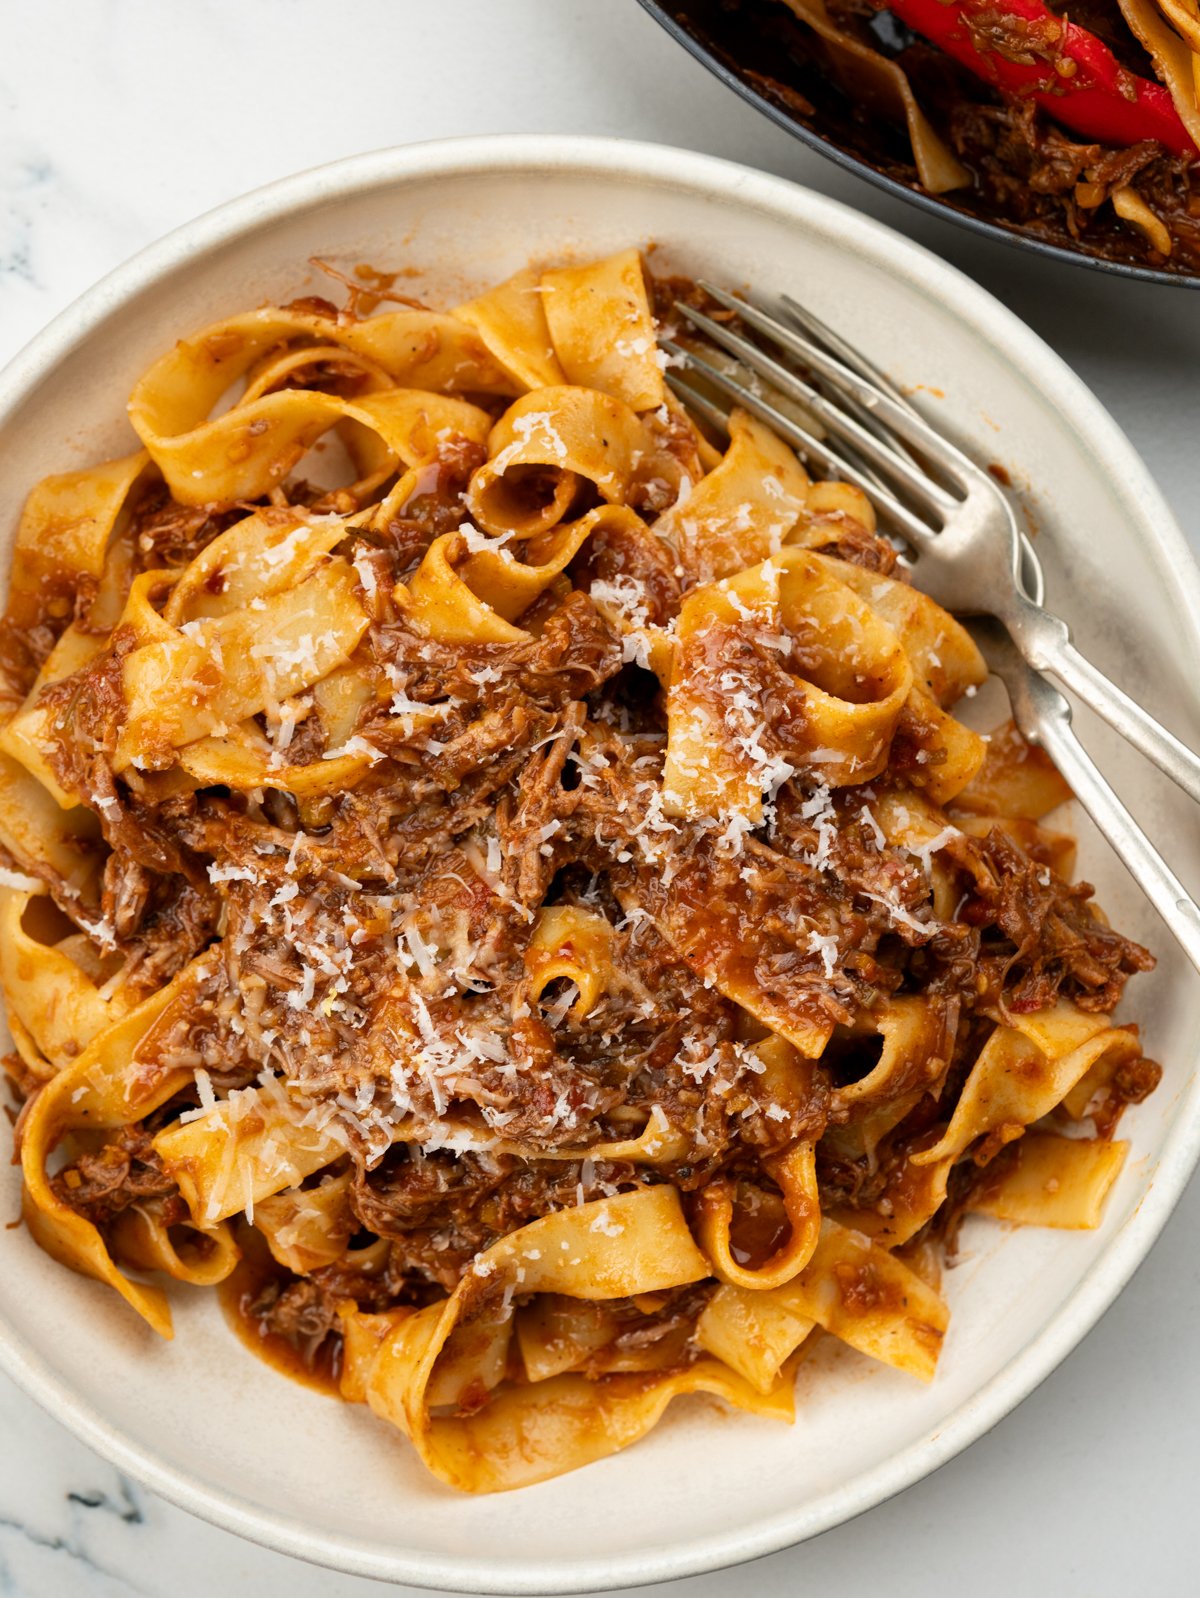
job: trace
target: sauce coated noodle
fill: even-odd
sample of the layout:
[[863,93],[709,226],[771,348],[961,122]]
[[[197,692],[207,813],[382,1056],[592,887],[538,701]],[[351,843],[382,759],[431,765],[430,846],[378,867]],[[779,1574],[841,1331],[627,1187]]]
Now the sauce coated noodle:
[[[528,1485],[628,1446],[680,1395],[700,1390],[767,1417],[790,1418],[794,1366],[822,1333],[921,1381],[933,1377],[949,1313],[928,1266],[965,1211],[1053,1226],[1095,1226],[1126,1149],[1110,1139],[1121,1109],[1155,1085],[1135,1029],[1110,1020],[1127,977],[1152,963],[1064,879],[1073,851],[1041,818],[1067,795],[1054,771],[1008,729],[989,744],[951,714],[986,673],[968,634],[901,576],[861,493],[817,482],[765,427],[735,413],[727,440],[699,432],[665,386],[655,336],[689,283],[653,281],[632,249],[607,260],[521,274],[450,313],[389,302],[368,317],[315,298],[235,316],[184,339],[145,372],[129,404],[140,450],[36,486],[19,527],[0,648],[5,719],[0,737],[0,974],[12,1031],[27,1226],[55,1259],[111,1285],[164,1337],[172,1334],[165,1276],[219,1289],[251,1347],[397,1426],[440,1480],[473,1492]],[[312,481],[335,438],[352,481],[328,488]]]

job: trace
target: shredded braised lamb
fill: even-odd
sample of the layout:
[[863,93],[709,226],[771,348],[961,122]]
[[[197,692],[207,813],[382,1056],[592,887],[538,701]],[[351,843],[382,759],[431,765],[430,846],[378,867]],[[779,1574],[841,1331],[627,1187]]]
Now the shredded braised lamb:
[[[650,624],[675,616],[688,579],[656,538],[603,531],[523,617],[521,642],[437,642],[382,598],[413,571],[433,539],[460,525],[462,491],[484,452],[460,440],[445,444],[416,495],[384,530],[350,536],[361,601],[374,616],[354,660],[373,691],[352,735],[373,763],[354,790],[303,802],[283,792],[166,783],[135,765],[116,775],[112,756],[125,718],[121,666],[135,640],[121,629],[91,662],[47,690],[57,732],[50,765],[64,786],[81,789],[99,827],[100,898],[84,906],[51,873],[47,886],[74,923],[92,931],[110,971],[149,995],[220,941],[188,1020],[155,1042],[160,1055],[201,1072],[220,1095],[280,1076],[307,1102],[334,1114],[348,1145],[339,1235],[357,1242],[344,1258],[301,1277],[279,1266],[246,1307],[255,1324],[310,1350],[336,1329],[338,1301],[380,1308],[450,1293],[481,1250],[532,1219],[648,1181],[673,1183],[690,1203],[717,1175],[763,1182],[772,1157],[849,1119],[841,1091],[874,1063],[861,1023],[883,1000],[917,991],[927,996],[929,1039],[917,1100],[866,1155],[824,1140],[817,1158],[823,1208],[874,1203],[911,1150],[945,1117],[990,1025],[1068,998],[1083,1012],[1111,1012],[1130,976],[1151,966],[1149,953],[1106,923],[1085,884],[1070,885],[998,826],[982,836],[955,829],[945,851],[958,891],[953,916],[936,914],[927,856],[885,839],[871,811],[930,755],[923,725],[902,720],[887,772],[873,783],[831,790],[808,773],[779,786],[758,826],[668,817],[660,793],[666,738],[664,691],[593,596],[633,583]],[[127,1207],[154,1200],[170,1224],[187,1212],[149,1137],[199,1100],[189,1089],[158,1114],[76,1154],[53,1178],[54,1194],[103,1228]],[[536,914],[559,905],[596,910],[611,932],[615,983],[580,1015],[574,988],[558,981],[534,996],[527,960]],[[712,971],[748,975],[792,1014],[834,1030],[830,1046],[783,1098],[751,1047],[746,1014],[713,983]],[[153,484],[133,511],[139,569],[185,564],[247,510],[285,504],[182,506]],[[764,755],[807,714],[787,657],[740,632],[712,630],[713,674],[737,668],[762,693]],[[872,572],[894,573],[896,550],[850,516],[831,512],[812,542],[830,556]],[[287,759],[315,763],[331,752],[321,708],[311,692],[288,710]],[[679,1138],[672,1156],[648,1168],[585,1151],[635,1137],[656,1114]],[[630,1338],[671,1338],[695,1319],[694,1288],[630,1317]],[[54,630],[0,639],[10,679],[27,688]],[[1110,1119],[1152,1087],[1158,1068],[1142,1061],[1109,1084]],[[406,1115],[432,1128],[422,1147],[395,1139]],[[747,1258],[771,1251],[773,1219],[759,1239],[743,1239]],[[320,491],[291,485],[292,502],[320,505]],[[280,722],[261,715],[260,730],[280,748]],[[641,512],[653,524],[654,486],[646,486]],[[37,1089],[17,1060],[17,1084]]]

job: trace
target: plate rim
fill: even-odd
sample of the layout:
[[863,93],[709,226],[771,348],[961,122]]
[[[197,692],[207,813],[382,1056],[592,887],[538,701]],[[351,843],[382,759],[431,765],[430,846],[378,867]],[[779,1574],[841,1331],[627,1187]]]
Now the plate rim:
[[[58,315],[0,371],[0,448],[7,420],[24,398],[105,321],[180,266],[210,256],[240,237],[326,201],[416,179],[537,171],[682,188],[701,198],[725,193],[794,225],[819,227],[842,248],[878,262],[997,347],[1031,387],[1067,411],[1078,440],[1181,596],[1185,639],[1200,660],[1200,572],[1175,518],[1131,442],[1089,388],[1049,346],[991,293],[922,246],[839,201],[736,162],[656,143],[589,135],[507,134],[436,140],[384,148],[308,169],[236,197],[169,232],[108,273]],[[926,1477],[992,1428],[1031,1393],[1081,1341],[1131,1278],[1169,1218],[1200,1155],[1200,1082],[1192,1059],[1150,1187],[1056,1314],[935,1432],[886,1458],[834,1492],[744,1529],[603,1559],[514,1561],[411,1553],[353,1537],[314,1533],[299,1520],[252,1507],[236,1492],[208,1485],[132,1441],[75,1392],[0,1315],[0,1367],[47,1412],[109,1462],[179,1508],[276,1551],[351,1574],[438,1590],[522,1594],[562,1594],[630,1587],[710,1572],[785,1549],[857,1516]]]

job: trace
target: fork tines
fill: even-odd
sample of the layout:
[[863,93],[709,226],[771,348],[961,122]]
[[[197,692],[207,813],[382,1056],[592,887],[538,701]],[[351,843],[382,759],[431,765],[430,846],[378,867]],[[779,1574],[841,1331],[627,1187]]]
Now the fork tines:
[[[696,333],[734,360],[732,368],[691,346],[663,339],[662,349],[683,362],[696,383],[673,371],[668,378],[680,399],[711,424],[721,425],[726,418],[706,389],[717,392],[771,426],[820,474],[842,478],[865,491],[893,526],[916,545],[927,544],[961,503],[964,494],[982,473],[960,451],[933,431],[884,377],[818,320],[788,299],[783,312],[800,327],[790,327],[755,303],[703,282],[705,292],[805,370],[806,376],[742,333],[681,302],[675,307]],[[828,433],[824,439],[780,408],[779,397],[795,403]],[[931,476],[931,465],[960,491],[952,494]]]

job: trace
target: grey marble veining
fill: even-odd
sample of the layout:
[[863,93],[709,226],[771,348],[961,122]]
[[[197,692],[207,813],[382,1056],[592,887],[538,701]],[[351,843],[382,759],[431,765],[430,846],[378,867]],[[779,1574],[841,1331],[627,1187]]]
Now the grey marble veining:
[[[337,8],[311,0],[194,0],[186,6],[157,0],[44,0],[0,7],[0,361],[7,358],[90,283],[161,233],[240,191],[306,166],[387,144],[470,132],[587,131],[659,140],[738,159],[812,185],[884,220],[963,267],[1029,321],[1094,388],[1139,448],[1200,550],[1200,471],[1196,441],[1200,362],[1200,294],[1120,282],[1054,264],[1037,263],[898,204],[823,162],[754,114],[667,41],[630,0],[447,0],[435,7],[385,0],[346,0]],[[976,1597],[1153,1591],[1169,1596],[1196,1590],[1187,1555],[1200,1453],[1200,1375],[1194,1333],[1200,1314],[1200,1190],[1194,1184],[1147,1264],[1087,1342],[1013,1417],[931,1480],[813,1544],[736,1572],[678,1583],[679,1598],[885,1589],[900,1598],[967,1585]],[[270,1598],[352,1598],[396,1590],[302,1566],[202,1524],[124,1479],[0,1377],[0,1595],[28,1598],[208,1598],[214,1592]]]

